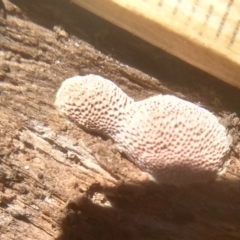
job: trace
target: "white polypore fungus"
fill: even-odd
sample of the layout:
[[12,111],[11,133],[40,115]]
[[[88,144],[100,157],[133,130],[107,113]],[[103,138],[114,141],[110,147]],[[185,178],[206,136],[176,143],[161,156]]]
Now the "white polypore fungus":
[[83,77],[77,76],[68,79],[63,82],[61,87],[57,93],[55,104],[61,112],[74,122],[91,130],[98,131],[111,136],[115,134],[119,127],[118,124],[121,122],[126,106],[134,101],[112,82],[99,76],[93,75],[88,75]]
[[226,159],[224,157],[229,153],[229,142],[227,137],[225,128],[219,123],[217,118],[213,114],[206,110],[191,103],[170,95],[158,95],[135,103],[127,107],[126,112],[126,119],[123,123],[124,128],[119,134],[118,140],[119,144],[124,150],[129,157],[133,160],[135,164],[151,173],[160,182],[178,184],[182,184],[205,181],[215,176],[221,170]]
[[222,169],[229,152],[229,143],[225,129],[214,115],[205,109],[191,103],[170,95],[160,95],[136,102],[129,97],[119,88],[112,82],[99,76],[93,75],[88,75],[83,77],[78,76],[65,80],[57,94],[55,103],[64,114],[73,121],[89,129],[104,133],[111,137],[116,142],[119,147],[137,166],[153,175],[158,182],[174,184],[185,184],[199,182],[203,182],[215,177]]

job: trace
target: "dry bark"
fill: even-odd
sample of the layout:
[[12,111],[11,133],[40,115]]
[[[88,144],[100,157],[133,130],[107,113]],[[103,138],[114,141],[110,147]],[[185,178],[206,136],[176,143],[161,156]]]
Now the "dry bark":
[[[2,240],[19,239],[138,239],[223,239],[240,239],[240,164],[239,160],[240,148],[240,91],[220,82],[216,79],[180,61],[81,9],[65,1],[52,1],[4,0],[1,11],[0,26],[0,167],[0,235]],[[80,129],[59,115],[54,106],[55,94],[64,78],[79,74],[83,75],[89,73],[99,74],[114,81],[134,99],[141,99],[159,93],[170,93],[202,105],[220,116],[233,137],[233,147],[232,160],[225,174],[214,182],[198,185],[179,188],[172,186],[162,186],[149,182],[146,175],[120,154],[110,139]]]

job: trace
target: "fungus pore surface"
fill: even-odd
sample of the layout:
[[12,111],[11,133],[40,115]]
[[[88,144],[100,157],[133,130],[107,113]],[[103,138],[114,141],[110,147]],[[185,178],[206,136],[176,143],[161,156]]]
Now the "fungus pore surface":
[[149,173],[160,183],[173,184],[177,185],[201,182],[205,182],[217,176],[222,171],[226,161],[229,157],[230,145],[225,128],[212,113],[194,104],[170,95],[159,95],[140,101],[135,102],[132,98],[128,97],[119,87],[109,80],[99,76],[90,74],[86,76],[77,76],[64,81],[57,94],[55,104],[62,113],[74,122],[90,130],[100,132],[112,138],[118,146],[129,158],[134,163],[144,171]]

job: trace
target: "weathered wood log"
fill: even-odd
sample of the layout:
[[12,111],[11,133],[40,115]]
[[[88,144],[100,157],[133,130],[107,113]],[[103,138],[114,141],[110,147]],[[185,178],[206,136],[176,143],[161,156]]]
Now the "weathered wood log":
[[[0,239],[6,240],[15,239],[181,239],[238,239],[240,235],[240,196],[240,168],[239,157],[240,151],[239,90],[217,81],[212,77],[193,68],[81,9],[64,1],[33,1],[23,0],[13,1],[3,0],[5,10],[1,8],[0,29],[0,171]],[[233,146],[232,161],[224,175],[215,181],[207,184],[182,187],[156,185],[148,180],[147,175],[143,173],[121,154],[110,139],[83,130],[64,119],[54,107],[55,95],[63,79],[77,74],[82,75],[90,73],[98,74],[112,80],[134,99],[142,99],[158,93],[169,93],[202,105],[221,117],[233,138]]]

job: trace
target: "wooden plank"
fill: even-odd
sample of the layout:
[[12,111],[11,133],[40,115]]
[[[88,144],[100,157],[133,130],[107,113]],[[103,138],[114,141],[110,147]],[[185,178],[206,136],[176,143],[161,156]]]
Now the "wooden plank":
[[133,1],[123,0],[104,0],[100,1],[92,0],[87,1],[83,0],[73,0],[73,2],[86,9],[98,15],[160,48],[209,73],[236,87],[240,88],[240,82],[239,78],[240,72],[240,2],[232,0],[158,0],[137,0]]

